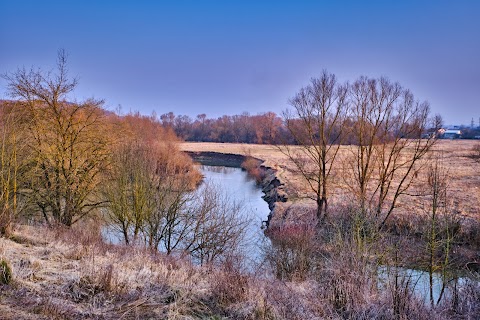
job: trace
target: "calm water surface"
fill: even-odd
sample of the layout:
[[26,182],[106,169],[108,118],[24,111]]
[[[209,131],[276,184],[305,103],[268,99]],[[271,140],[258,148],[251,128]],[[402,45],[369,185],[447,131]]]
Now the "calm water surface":
[[[258,261],[261,257],[262,247],[267,239],[263,234],[262,225],[262,221],[266,221],[270,211],[267,204],[262,198],[263,194],[260,187],[256,185],[255,180],[248,177],[247,173],[239,168],[234,168],[219,166],[211,166],[201,165],[199,168],[204,176],[204,182],[211,184],[232,202],[240,205],[242,210],[238,213],[243,217],[248,219],[249,223],[243,243],[242,250],[248,259]],[[104,239],[108,242],[115,244],[122,243],[123,239],[123,235],[114,229],[108,226],[104,226],[102,232]],[[202,192],[202,185],[195,191],[196,192]]]
[[[251,220],[246,234],[245,245],[245,252],[250,259],[257,260],[261,257],[261,247],[267,240],[263,233],[262,226],[262,221],[266,221],[270,211],[267,203],[262,199],[263,193],[260,187],[256,184],[255,180],[248,177],[247,173],[239,168],[235,168],[216,166],[212,166],[200,165],[200,169],[206,181],[215,185],[231,200],[241,204],[244,209],[240,212]],[[198,191],[201,192],[201,186]]]

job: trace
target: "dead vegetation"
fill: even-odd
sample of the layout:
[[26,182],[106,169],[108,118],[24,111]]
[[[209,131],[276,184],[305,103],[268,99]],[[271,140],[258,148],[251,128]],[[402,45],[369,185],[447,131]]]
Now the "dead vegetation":
[[472,148],[470,156],[470,158],[477,162],[480,162],[480,143],[476,143]]
[[[471,140],[439,140],[432,149],[431,153],[441,153],[449,172],[449,188],[451,196],[455,200],[456,208],[461,214],[474,219],[480,219],[480,177],[477,173],[479,169],[478,164],[470,157],[472,150],[478,142]],[[180,149],[184,151],[209,151],[223,153],[247,155],[260,159],[264,160],[262,165],[277,170],[276,175],[279,180],[284,183],[289,197],[289,202],[296,203],[315,204],[310,198],[314,198],[300,173],[295,169],[295,165],[289,161],[287,156],[282,153],[274,145],[257,145],[210,143],[196,143],[186,142],[180,144]],[[333,206],[350,202],[349,190],[341,176],[341,167],[336,171],[332,172],[332,184],[330,198],[330,202]],[[419,212],[411,195],[402,195],[394,211],[394,215],[404,212]],[[339,160],[346,159],[350,153],[351,146],[342,146],[339,151]],[[421,188],[424,182],[415,176],[412,182],[412,189]],[[428,165],[430,154],[426,154],[425,163]]]
[[[258,159],[266,159],[264,166],[274,168],[293,204],[277,205],[267,233],[271,241],[265,245],[264,265],[249,265],[233,250],[240,244],[242,221],[235,219],[239,210],[229,206],[229,199],[219,199],[211,188],[206,190],[198,208],[188,205],[187,198],[199,178],[189,159],[177,149],[177,139],[155,119],[134,114],[107,118],[99,103],[69,104],[64,96],[76,86],[76,80],[64,82],[66,56],[59,54],[59,79],[44,78],[39,84],[34,81],[43,74],[21,70],[7,77],[14,95],[24,98],[15,107],[30,107],[30,120],[43,121],[24,125],[27,130],[20,130],[16,123],[5,122],[1,172],[0,251],[0,317],[8,319],[149,319],[298,319],[341,318],[346,319],[471,318],[480,313],[478,272],[479,256],[479,178],[471,147],[460,141],[440,143],[421,161],[405,162],[404,153],[389,153],[390,145],[383,144],[374,156],[380,177],[370,178],[371,172],[358,165],[350,172],[368,171],[368,182],[354,189],[356,181],[345,178],[351,154],[363,148],[352,146],[335,147],[334,158],[344,165],[332,168],[325,157],[319,168],[328,171],[328,191],[305,186],[305,172],[313,162],[297,163],[278,148],[270,146],[220,145],[211,144],[183,145],[184,150],[239,153],[248,157],[242,166],[260,181],[266,177]],[[414,281],[398,270],[410,264],[428,271],[430,275],[430,305],[415,293]],[[106,244],[102,237],[102,222],[93,220],[103,215],[123,232],[125,245]],[[420,171],[436,154],[445,154],[442,165],[450,167],[448,176],[439,175],[440,180]],[[397,137],[395,144],[418,160],[431,148],[422,149],[420,139],[405,145],[406,137]],[[312,209],[312,198],[326,206],[327,192],[329,197],[329,217],[316,224],[321,216]],[[432,298],[433,272],[441,273],[443,287],[439,300]],[[23,142],[36,141],[35,148],[24,152],[16,134],[25,131],[31,133]],[[123,130],[109,144],[103,128],[108,125]],[[44,91],[58,86],[59,90],[39,103]],[[469,274],[471,280],[459,284],[460,270]],[[383,167],[385,157],[393,160],[393,167]],[[380,281],[379,270],[387,265],[384,278]],[[388,191],[391,186],[398,191],[391,195]],[[43,112],[50,109],[56,118]],[[23,166],[22,159],[34,166]],[[40,226],[40,219],[50,228]],[[98,157],[86,156],[94,151]],[[385,208],[385,217],[378,219]],[[39,85],[32,88],[23,83]]]
[[472,282],[459,287],[454,298],[446,298],[442,304],[431,308],[412,292],[411,280],[391,270],[382,287],[379,285],[376,264],[370,258],[388,250],[379,247],[378,243],[388,243],[387,247],[394,248],[393,242],[386,239],[374,240],[376,236],[368,231],[369,221],[354,219],[353,212],[331,210],[336,221],[319,233],[299,228],[289,228],[285,237],[279,233],[273,237],[277,243],[275,253],[267,257],[274,268],[244,268],[242,260],[228,259],[217,265],[194,265],[189,259],[165,254],[142,247],[105,244],[101,239],[98,228],[86,225],[54,230],[49,228],[18,225],[14,231],[15,238],[0,238],[0,258],[10,262],[12,273],[10,284],[0,284],[0,312],[2,319],[238,319],[371,319],[375,318],[388,319],[426,318],[439,319],[472,318],[480,309],[480,286]]

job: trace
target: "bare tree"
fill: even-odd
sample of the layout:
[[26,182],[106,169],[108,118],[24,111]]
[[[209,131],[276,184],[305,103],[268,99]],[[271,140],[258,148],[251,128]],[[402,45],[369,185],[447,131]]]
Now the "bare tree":
[[209,263],[216,261],[228,254],[235,254],[244,239],[249,222],[244,213],[241,204],[231,200],[225,195],[214,185],[206,181],[204,186],[202,186],[200,194],[195,198],[191,206],[190,213],[194,219],[192,227],[186,241],[185,251],[187,251],[202,264]]
[[1,107],[0,112],[0,137],[1,141],[0,158],[0,235],[9,235],[11,231],[11,225],[18,213],[18,188],[20,177],[24,167],[21,154],[24,147],[22,133],[18,129],[19,124],[15,115],[15,104],[4,103]]
[[161,182],[156,185],[156,207],[153,215],[148,218],[148,233],[153,236],[155,248],[162,244],[166,253],[170,254],[176,250],[182,251],[185,239],[189,236],[194,223],[194,217],[190,214],[188,206],[193,197],[191,190],[184,179],[179,179],[172,175],[163,178]]
[[103,188],[103,195],[107,202],[107,212],[108,221],[112,229],[122,235],[126,244],[137,243],[141,236],[149,247],[156,249],[162,244],[168,254],[178,247],[190,227],[185,209],[186,202],[191,199],[192,179],[197,178],[191,176],[191,162],[187,161],[186,156],[180,154],[170,142],[161,142],[168,145],[164,148],[159,145],[149,145],[141,141],[131,141],[122,145],[114,152],[112,167],[109,171],[107,180]]
[[152,169],[152,161],[148,150],[134,143],[120,146],[115,152],[114,151],[112,165],[102,189],[103,195],[107,202],[107,214],[110,228],[122,234],[124,242],[128,244],[135,242],[143,229],[145,223],[154,210],[154,189],[151,177]]
[[430,149],[436,140],[434,135],[425,139],[421,139],[429,124],[429,106],[427,102],[417,102],[412,94],[397,83],[391,83],[387,78],[373,79],[362,77],[351,86],[349,93],[353,125],[352,137],[356,146],[351,148],[353,156],[347,160],[347,170],[352,174],[346,177],[346,184],[357,198],[363,213],[371,209],[379,220],[379,227],[382,228],[390,215],[397,205],[399,197],[407,192],[416,174],[420,160]]
[[110,228],[117,234],[121,234],[126,244],[138,243],[142,236],[145,243],[151,249],[164,251],[167,255],[176,252],[188,252],[202,264],[215,261],[228,252],[234,252],[243,239],[244,232],[248,221],[242,218],[240,206],[222,195],[221,191],[206,183],[196,195],[192,191],[192,179],[190,162],[168,142],[162,142],[167,146],[149,146],[136,141],[122,146],[114,153],[112,167],[103,188],[103,194],[107,202],[107,215]]
[[317,216],[319,221],[327,215],[328,209],[328,199],[330,191],[330,179],[333,167],[342,141],[344,130],[344,123],[347,112],[347,85],[340,85],[337,81],[335,76],[324,71],[319,78],[313,78],[310,85],[301,89],[290,101],[293,111],[283,112],[286,126],[300,148],[293,148],[286,145],[279,148],[283,153],[287,155],[307,182],[310,189],[315,195],[314,199],[317,205]]
[[31,154],[29,178],[24,185],[24,194],[42,213],[47,224],[58,223],[70,226],[101,204],[95,192],[99,181],[99,174],[104,167],[108,158],[107,139],[108,135],[104,134],[102,117],[104,113],[101,107],[102,101],[89,100],[82,103],[73,103],[66,101],[77,85],[77,79],[68,79],[67,56],[64,50],[59,50],[56,73],[46,72],[39,69],[20,69],[3,77],[7,80],[10,96],[19,99],[29,123],[23,128],[28,134],[28,148]]
[[[429,276],[429,292],[430,302],[432,307],[439,304],[443,297],[447,284],[450,280],[449,275],[451,268],[450,261],[453,243],[459,229],[460,223],[460,218],[451,212],[452,207],[450,206],[451,200],[448,190],[449,173],[443,162],[441,155],[436,154],[427,168],[426,173],[427,178],[426,189],[426,210],[429,221],[429,226],[425,233],[427,244],[428,260],[427,265]],[[435,302],[434,298],[434,278],[436,273],[440,273],[442,282],[441,289]]]

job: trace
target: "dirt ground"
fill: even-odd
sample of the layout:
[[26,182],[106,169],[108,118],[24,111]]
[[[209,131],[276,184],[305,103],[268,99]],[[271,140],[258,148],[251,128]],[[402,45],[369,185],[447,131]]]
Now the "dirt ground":
[[[448,191],[457,212],[469,217],[480,218],[480,163],[475,161],[470,157],[473,147],[480,142],[473,140],[439,140],[432,150],[441,154],[443,163],[447,170],[449,179],[448,184]],[[297,202],[312,202],[308,199],[309,193],[308,187],[300,174],[296,172],[294,165],[289,161],[287,156],[276,146],[270,145],[239,144],[223,143],[205,143],[185,142],[180,145],[182,151],[205,151],[234,154],[249,155],[264,160],[263,165],[277,170],[277,176],[286,186],[290,201]],[[342,186],[342,182],[336,179],[331,198],[331,202],[348,201],[348,195]],[[403,206],[403,212],[418,209],[410,197],[405,196],[400,202]],[[412,187],[421,188],[424,181],[418,179]],[[340,149],[340,156],[346,153],[349,147],[345,146]]]

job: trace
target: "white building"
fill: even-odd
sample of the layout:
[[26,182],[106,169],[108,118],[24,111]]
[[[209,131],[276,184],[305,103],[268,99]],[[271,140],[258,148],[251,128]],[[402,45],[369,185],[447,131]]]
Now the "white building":
[[456,139],[461,138],[462,132],[461,134],[461,130],[455,129],[447,129],[443,134],[442,138],[443,137],[445,139]]

